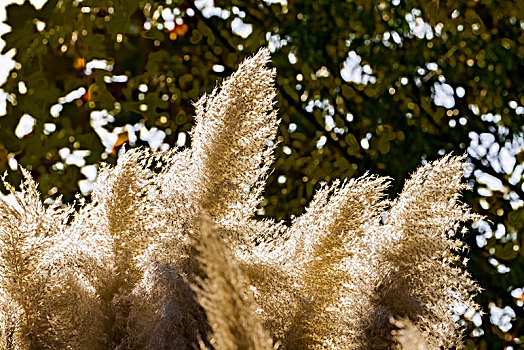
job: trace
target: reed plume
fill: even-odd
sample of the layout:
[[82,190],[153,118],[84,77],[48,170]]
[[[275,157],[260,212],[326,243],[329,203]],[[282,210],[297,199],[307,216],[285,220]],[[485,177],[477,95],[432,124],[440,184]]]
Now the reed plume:
[[471,298],[477,290],[457,253],[464,248],[458,236],[465,222],[477,219],[459,199],[459,193],[468,187],[460,181],[465,169],[463,158],[448,156],[419,168],[407,181],[401,194],[392,200],[385,195],[390,179],[368,175],[321,185],[305,212],[289,225],[270,219],[258,220],[254,218],[273,159],[274,140],[279,122],[273,103],[275,70],[267,68],[270,53],[265,48],[243,63],[234,74],[196,104],[196,124],[192,131],[192,148],[162,152],[136,148],[121,154],[115,167],[102,166],[89,203],[80,199],[73,205],[44,205],[29,172],[23,169],[24,179],[18,192],[6,183],[11,195],[0,200],[0,349],[278,349],[407,349],[419,343],[421,350],[460,347],[462,334],[453,312],[457,305],[478,308]]

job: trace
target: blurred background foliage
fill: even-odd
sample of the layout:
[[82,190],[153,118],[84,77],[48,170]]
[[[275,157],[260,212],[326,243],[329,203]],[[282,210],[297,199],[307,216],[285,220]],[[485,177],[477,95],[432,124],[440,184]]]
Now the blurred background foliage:
[[7,171],[8,182],[19,183],[18,164],[30,169],[39,182],[44,197],[53,199],[62,194],[69,202],[79,190],[88,197],[99,161],[114,162],[120,146],[189,147],[194,101],[234,70],[238,63],[264,46],[269,46],[277,72],[278,102],[280,125],[275,165],[258,215],[288,220],[300,214],[320,181],[361,175],[367,171],[396,178],[390,194],[398,193],[406,176],[422,163],[450,152],[467,155],[472,164],[468,179],[474,190],[465,194],[465,200],[487,218],[475,224],[465,239],[469,245],[469,269],[484,290],[478,298],[486,314],[480,315],[458,308],[467,329],[467,347],[480,349],[519,348],[524,341],[524,222],[523,193],[524,146],[522,65],[524,57],[524,2],[503,0],[425,1],[316,0],[292,1],[213,1],[75,0],[49,0],[37,9],[30,3],[6,6],[9,32],[1,36],[6,43],[2,53],[12,56],[15,63],[2,87],[5,100],[0,119],[0,171]]

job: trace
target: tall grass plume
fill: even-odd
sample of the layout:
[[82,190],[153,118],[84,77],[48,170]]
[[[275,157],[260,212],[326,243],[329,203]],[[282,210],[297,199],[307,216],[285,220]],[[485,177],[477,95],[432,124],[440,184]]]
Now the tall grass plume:
[[274,106],[274,70],[267,68],[270,53],[265,48],[243,63],[234,74],[196,104],[196,124],[192,131],[192,148],[162,152],[136,148],[122,154],[114,167],[102,165],[90,201],[66,205],[57,201],[52,205],[44,205],[29,171],[22,169],[24,179],[18,191],[6,183],[11,195],[0,200],[0,349],[337,349],[404,348],[433,349],[461,347],[462,332],[454,312],[458,305],[478,309],[472,298],[478,288],[465,271],[459,252],[463,247],[459,236],[465,222],[477,219],[459,199],[460,192],[468,187],[460,181],[465,169],[463,158],[448,156],[419,168],[407,181],[401,193],[393,201],[385,195],[390,179],[370,175],[322,184],[304,213],[289,225],[271,219],[257,220],[254,214],[260,202],[273,159],[274,140],[279,122]]

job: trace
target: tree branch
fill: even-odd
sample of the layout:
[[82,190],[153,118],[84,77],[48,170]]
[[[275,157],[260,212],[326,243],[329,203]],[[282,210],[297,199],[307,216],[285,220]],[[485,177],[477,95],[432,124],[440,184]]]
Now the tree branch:
[[508,179],[501,173],[496,172],[493,168],[483,165],[480,159],[470,156],[469,158],[471,162],[475,167],[475,168],[480,170],[487,174],[492,176],[500,180],[504,186],[508,187],[512,191],[516,193],[521,199],[524,199],[524,192],[518,185],[514,185],[510,183]]

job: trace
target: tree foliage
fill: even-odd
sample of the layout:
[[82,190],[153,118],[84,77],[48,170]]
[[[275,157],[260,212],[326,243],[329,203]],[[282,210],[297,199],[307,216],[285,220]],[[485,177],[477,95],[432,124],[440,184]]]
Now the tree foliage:
[[[0,119],[0,168],[9,170],[9,179],[17,183],[21,175],[8,167],[9,160],[31,168],[45,196],[72,198],[84,176],[68,154],[89,149],[85,164],[94,164],[101,158],[114,163],[117,153],[113,146],[129,139],[132,146],[149,144],[152,130],[164,137],[164,144],[189,146],[188,136],[194,112],[193,102],[201,93],[211,91],[217,79],[227,76],[241,59],[268,44],[277,70],[278,108],[282,122],[278,130],[275,167],[259,208],[259,214],[279,218],[300,214],[321,181],[362,175],[366,170],[403,180],[421,160],[430,160],[453,150],[458,155],[468,150],[473,167],[469,174],[474,192],[465,196],[476,211],[488,216],[466,240],[472,248],[470,270],[486,290],[478,298],[486,313],[481,324],[465,320],[472,331],[467,344],[492,347],[512,344],[523,332],[522,284],[524,273],[522,145],[523,88],[519,76],[524,56],[522,29],[522,1],[494,0],[452,2],[432,1],[291,1],[280,3],[252,1],[223,1],[214,8],[203,1],[47,1],[40,11],[28,4],[7,7],[11,32],[3,36],[7,43],[4,52],[14,48],[17,65],[2,88],[8,93],[7,115]],[[511,330],[492,324],[494,310],[511,307],[514,313]],[[36,120],[31,133],[20,138],[13,133],[25,113]],[[403,181],[394,182],[390,193],[399,192]],[[486,177],[498,186],[486,187]],[[92,68],[94,60],[106,68]]]

